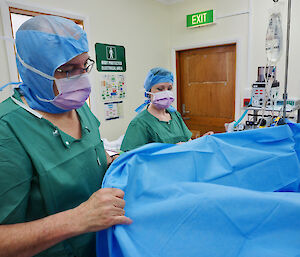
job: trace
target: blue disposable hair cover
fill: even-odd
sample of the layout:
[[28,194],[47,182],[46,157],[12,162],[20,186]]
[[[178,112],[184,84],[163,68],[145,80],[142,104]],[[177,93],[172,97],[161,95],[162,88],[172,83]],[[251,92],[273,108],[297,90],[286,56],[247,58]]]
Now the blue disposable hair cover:
[[[16,34],[16,46],[17,52],[21,59],[28,65],[52,77],[56,69],[77,56],[89,50],[86,33],[76,24],[72,21],[61,17],[45,15],[41,15],[32,18],[23,23],[18,30]],[[20,87],[24,95],[27,102],[31,108],[49,112],[57,113],[66,111],[59,108],[50,103],[39,100],[39,98],[51,100],[55,97],[53,90],[53,81],[42,76],[23,66],[18,57],[16,60],[19,73],[22,79],[23,83]]]
[[173,84],[174,79],[173,78],[173,74],[169,71],[165,69],[160,67],[156,67],[156,68],[151,69],[148,73],[145,80],[144,85],[145,91],[149,92],[154,85],[161,83],[169,83]]
[[290,124],[284,126],[208,136],[179,145],[153,143],[123,154],[115,161],[107,172],[103,181],[103,187],[114,187],[124,190],[126,204],[125,209],[126,215],[134,221],[131,225],[118,225],[97,233],[97,255],[103,257],[124,257],[139,256],[156,257],[160,256],[175,257],[238,257],[275,257],[300,256],[300,197],[299,193],[300,171],[300,124]]
[[[161,83],[169,83],[173,84],[174,80],[172,72],[160,67],[156,67],[156,68],[151,69],[148,73],[145,80],[144,85],[145,91],[148,92],[149,92],[154,85]],[[143,104],[142,104],[137,108],[134,110],[139,113],[140,112],[150,103],[150,99],[146,99]],[[169,111],[175,112],[175,108],[171,106],[169,107]],[[145,97],[148,97],[146,92]]]

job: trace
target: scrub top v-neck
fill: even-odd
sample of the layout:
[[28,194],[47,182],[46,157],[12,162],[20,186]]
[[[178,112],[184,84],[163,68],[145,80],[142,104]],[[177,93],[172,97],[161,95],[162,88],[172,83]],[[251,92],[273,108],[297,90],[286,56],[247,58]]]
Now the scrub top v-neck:
[[146,109],[137,115],[131,122],[128,127],[123,140],[121,147],[121,151],[128,151],[149,143],[157,142],[162,143],[169,143],[174,144],[180,142],[185,142],[190,139],[192,134],[187,127],[184,122],[179,112],[176,111],[172,112],[167,109],[171,117],[171,120],[167,122],[165,121],[161,121],[153,115]]
[[[81,125],[81,139],[76,139],[64,132],[47,120],[28,111],[13,100],[22,101],[18,90],[14,92],[13,99],[9,98],[0,104],[0,224],[12,224],[36,220],[77,206],[88,199],[93,193],[99,189],[107,167],[105,151],[100,136],[99,129],[100,123],[86,104],[77,110]],[[64,241],[37,255],[38,256],[95,256],[95,233],[88,233]]]

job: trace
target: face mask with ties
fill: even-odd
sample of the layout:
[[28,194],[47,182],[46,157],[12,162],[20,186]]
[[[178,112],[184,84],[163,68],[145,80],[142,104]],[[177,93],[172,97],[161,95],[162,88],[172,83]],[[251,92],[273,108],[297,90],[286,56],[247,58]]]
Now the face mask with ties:
[[[22,64],[22,65],[41,76],[53,81],[54,81],[58,91],[58,95],[51,99],[46,99],[42,98],[37,95],[36,96],[39,100],[44,102],[48,102],[64,110],[70,110],[77,109],[83,106],[85,102],[89,96],[91,91],[91,84],[89,79],[89,75],[88,73],[91,69],[85,73],[81,73],[81,74],[59,79],[44,73],[29,65],[24,62],[17,53],[18,58]],[[93,64],[89,66],[92,68]]]
[[158,109],[167,109],[173,102],[175,100],[173,92],[169,90],[165,90],[160,92],[155,93],[147,92],[147,94],[149,94],[153,95],[153,99],[151,101],[155,106]]
[[86,73],[79,76],[69,77],[70,78],[55,79],[55,83],[58,90],[59,94],[51,100],[43,99],[37,96],[41,101],[51,102],[54,105],[62,109],[67,110],[77,109],[81,107],[85,102],[89,96],[91,91],[91,86],[88,73]]

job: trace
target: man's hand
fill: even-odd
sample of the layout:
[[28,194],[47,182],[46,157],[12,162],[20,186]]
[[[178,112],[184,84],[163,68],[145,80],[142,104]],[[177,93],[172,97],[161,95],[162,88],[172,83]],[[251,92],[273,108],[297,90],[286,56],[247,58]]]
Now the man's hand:
[[73,210],[76,216],[74,218],[78,223],[81,227],[84,232],[93,232],[105,229],[111,226],[118,224],[131,224],[132,220],[124,215],[125,213],[124,206],[125,208],[124,193],[122,190],[115,188],[105,188],[97,191],[86,201]]

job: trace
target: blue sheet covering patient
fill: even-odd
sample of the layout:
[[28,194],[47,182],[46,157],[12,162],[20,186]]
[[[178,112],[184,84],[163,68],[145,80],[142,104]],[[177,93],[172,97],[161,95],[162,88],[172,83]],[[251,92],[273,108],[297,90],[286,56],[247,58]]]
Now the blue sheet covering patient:
[[103,187],[116,187],[125,191],[126,214],[134,220],[130,226],[119,225],[97,233],[97,256],[124,257],[140,256],[159,257],[183,257],[293,257],[300,256],[300,197],[299,193],[300,171],[300,124],[290,124],[284,126],[208,136],[180,145],[175,145],[153,143],[121,155],[108,171],[103,181]]

